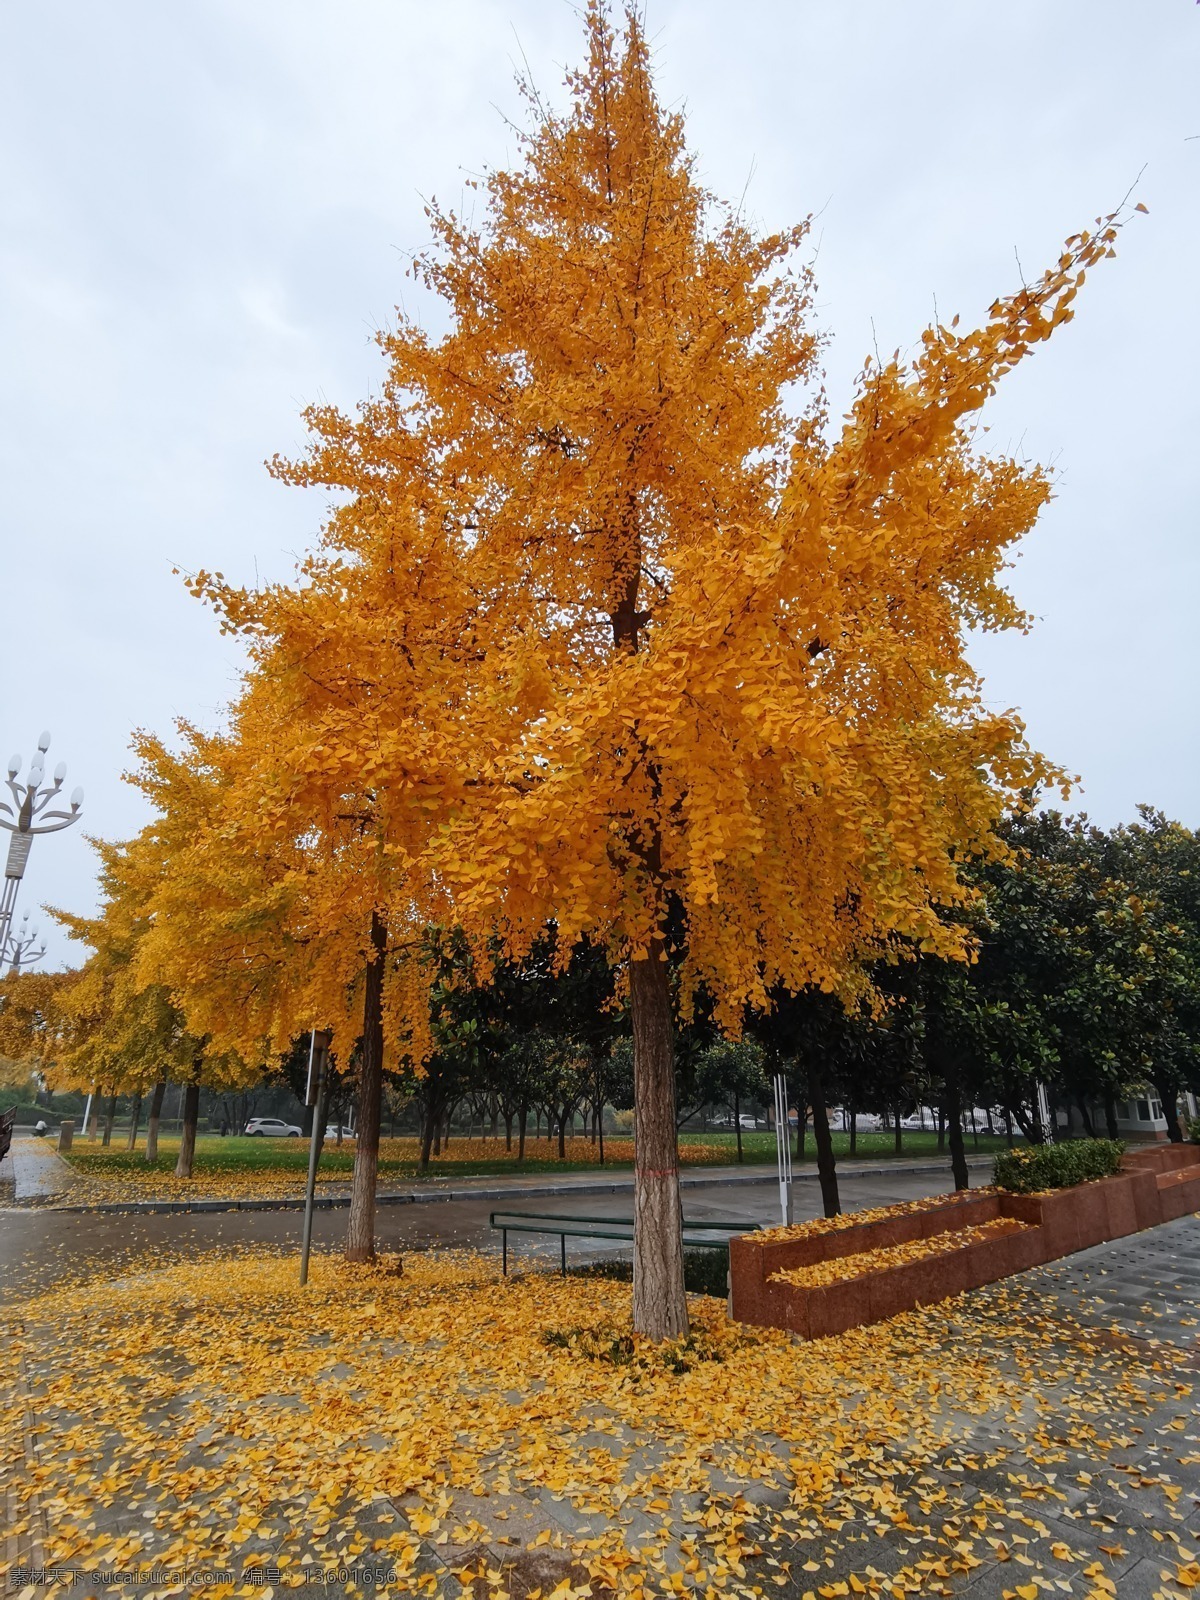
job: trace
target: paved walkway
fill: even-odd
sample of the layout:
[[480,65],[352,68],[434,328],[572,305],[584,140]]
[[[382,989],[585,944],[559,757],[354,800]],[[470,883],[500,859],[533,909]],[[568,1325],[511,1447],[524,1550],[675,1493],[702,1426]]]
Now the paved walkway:
[[[84,1271],[113,1273],[143,1253],[192,1256],[232,1246],[298,1249],[303,1219],[299,1209],[232,1211],[224,1207],[182,1212],[128,1214],[45,1205],[37,1207],[0,1209],[0,1304],[37,1284],[48,1286]],[[377,1213],[376,1237],[381,1251],[398,1252],[452,1246],[499,1253],[499,1236],[489,1227],[489,1215],[498,1203],[492,1195],[475,1193],[457,1198],[443,1193],[444,1204],[382,1206]],[[733,1189],[719,1180],[699,1181],[684,1189],[685,1215],[698,1220],[731,1215],[771,1224],[779,1220],[779,1201],[772,1169],[755,1181]],[[843,1208],[852,1211],[921,1197],[950,1187],[946,1169],[900,1170],[898,1165],[879,1172],[842,1172],[840,1186]],[[632,1188],[628,1181],[606,1193],[567,1191],[548,1208],[535,1202],[529,1208],[629,1218]],[[317,1250],[339,1250],[345,1240],[346,1212],[326,1209],[315,1214],[314,1245]],[[559,1239],[510,1238],[510,1253],[515,1261],[559,1255]],[[796,1185],[795,1214],[800,1221],[820,1213],[820,1196],[816,1183]],[[573,1260],[597,1255],[597,1250],[572,1240],[568,1251]],[[505,1205],[524,1204],[532,1197],[506,1188],[500,1197]]]
[[0,1164],[0,1180],[14,1182],[16,1202],[21,1203],[50,1203],[67,1195],[75,1181],[75,1174],[57,1153],[53,1143],[47,1139],[27,1137],[14,1139],[8,1154]]
[[[517,1202],[554,1196],[632,1194],[634,1182],[632,1168],[507,1176],[502,1173],[472,1177],[439,1174],[410,1185],[380,1189],[376,1196],[379,1207],[473,1200]],[[68,1187],[56,1191],[59,1209],[135,1215],[230,1211],[256,1212],[304,1209],[302,1197],[241,1198],[199,1195],[196,1199],[93,1200],[77,1203],[72,1202]],[[947,1177],[950,1171],[949,1157],[913,1157],[838,1161],[839,1180],[911,1174]],[[685,1191],[717,1184],[727,1186],[777,1186],[775,1167],[759,1163],[724,1167],[706,1166],[681,1169],[680,1186]],[[315,1202],[317,1210],[341,1209],[349,1206],[349,1185],[321,1183]],[[807,1165],[793,1172],[797,1197],[815,1188],[819,1178],[815,1167]],[[991,1170],[992,1155],[978,1156],[967,1160],[975,1182]]]

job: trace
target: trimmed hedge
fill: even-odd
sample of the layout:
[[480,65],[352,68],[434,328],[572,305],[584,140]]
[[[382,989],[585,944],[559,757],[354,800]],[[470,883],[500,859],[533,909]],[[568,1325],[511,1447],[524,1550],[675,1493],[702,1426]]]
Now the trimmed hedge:
[[1085,1182],[1109,1177],[1118,1173],[1125,1146],[1119,1141],[1092,1138],[1018,1147],[995,1156],[994,1182],[999,1187],[1014,1193],[1030,1193],[1069,1187]]

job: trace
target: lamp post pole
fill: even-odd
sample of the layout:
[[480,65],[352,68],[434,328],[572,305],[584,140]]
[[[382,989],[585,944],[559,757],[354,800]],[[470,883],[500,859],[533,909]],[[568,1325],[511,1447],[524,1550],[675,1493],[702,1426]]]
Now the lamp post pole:
[[779,1188],[782,1224],[787,1227],[792,1224],[794,1216],[792,1190],[792,1167],[790,1137],[790,1121],[786,1075],[777,1073],[774,1078],[774,1104],[777,1153],[777,1173]]
[[16,931],[8,936],[0,948],[0,966],[6,961],[10,962],[9,971],[10,976],[35,963],[45,955],[46,947],[44,942],[36,948],[38,933],[37,926],[29,927],[29,912],[26,911]]
[[8,948],[14,908],[34,836],[61,830],[72,825],[78,818],[84,791],[77,787],[70,796],[69,809],[52,808],[53,803],[59,800],[67,769],[65,763],[57,765],[51,782],[43,786],[45,753],[50,743],[50,732],[43,732],[23,783],[18,778],[22,763],[20,755],[13,755],[8,762],[6,787],[12,800],[0,798],[0,825],[11,834],[5,867],[3,892],[0,896],[0,952]]
[[302,1246],[299,1283],[302,1287],[307,1285],[312,1234],[316,1175],[320,1149],[323,1142],[327,1095],[328,1069],[328,1053],[331,1037],[330,1032],[314,1029],[311,1033],[305,1104],[313,1109],[302,1238]]

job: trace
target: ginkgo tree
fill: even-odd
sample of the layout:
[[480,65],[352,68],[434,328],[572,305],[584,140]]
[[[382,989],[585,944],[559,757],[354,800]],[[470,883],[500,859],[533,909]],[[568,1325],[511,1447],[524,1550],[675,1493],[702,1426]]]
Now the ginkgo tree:
[[[368,1260],[373,1254],[385,1015],[391,1017],[393,1045],[420,1059],[428,1031],[427,987],[421,987],[420,939],[405,939],[407,901],[393,884],[396,868],[373,823],[371,789],[303,770],[321,713],[296,692],[296,676],[274,672],[272,660],[249,675],[222,734],[207,734],[181,723],[177,749],[150,735],[138,737],[135,780],[156,810],[148,829],[166,866],[148,902],[153,919],[138,954],[141,981],[164,985],[192,1031],[206,1038],[211,1053],[271,1070],[289,1053],[296,1038],[317,1026],[330,1032],[338,1061],[356,1068],[359,1110],[346,1244],[349,1259]],[[419,1041],[412,1047],[405,1019],[411,1017]]]
[[99,859],[100,907],[94,916],[81,916],[57,908],[52,913],[73,939],[91,950],[81,968],[65,975],[57,1000],[61,1021],[54,1071],[54,1083],[88,1089],[100,1085],[112,1096],[124,1092],[140,1096],[153,1087],[147,1160],[155,1160],[158,1117],[167,1080],[184,1085],[183,1119],[175,1175],[190,1178],[194,1162],[201,1085],[252,1081],[259,1068],[253,1055],[247,1060],[231,1049],[217,1046],[203,1028],[196,1027],[165,985],[146,971],[145,947],[155,930],[154,893],[173,868],[153,823],[132,840],[121,844],[93,840]]
[[815,989],[861,999],[867,965],[906,950],[964,956],[962,861],[997,849],[995,824],[1017,792],[1054,774],[1027,745],[1019,717],[986,709],[964,647],[968,629],[1024,628],[1028,620],[999,582],[1012,546],[1033,524],[1050,491],[1042,470],[977,451],[975,418],[1002,376],[1067,320],[1087,268],[1113,250],[1115,217],[1070,239],[1052,270],[993,305],[978,331],[931,326],[912,361],[867,362],[847,416],[825,412],[803,225],[763,237],[700,187],[680,117],[659,104],[637,14],[616,31],[601,0],[589,0],[586,66],[568,76],[568,109],[553,113],[534,95],[521,164],[477,181],[478,220],[430,206],[434,245],[414,266],[448,327],[439,337],[406,316],[380,338],[387,369],[379,393],[354,415],[314,407],[309,456],[274,468],[284,480],[334,491],[336,507],[297,587],[245,592],[203,573],[193,582],[251,642],[255,667],[294,708],[268,758],[332,812],[350,790],[424,915],[465,932],[482,967],[495,947],[518,960],[553,926],[561,961],[582,937],[607,951],[629,994],[635,1054],[635,1327],[656,1339],[686,1332],[672,1068],[671,955],[682,958],[681,1008],[703,986],[728,1033],[775,994]]

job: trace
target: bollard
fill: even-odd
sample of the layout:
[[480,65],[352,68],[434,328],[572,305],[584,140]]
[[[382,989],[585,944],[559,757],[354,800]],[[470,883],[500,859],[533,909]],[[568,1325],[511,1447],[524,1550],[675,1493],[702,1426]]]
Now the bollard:
[[60,1125],[57,1149],[60,1154],[69,1153],[72,1147],[74,1124],[73,1119],[63,1119]]

